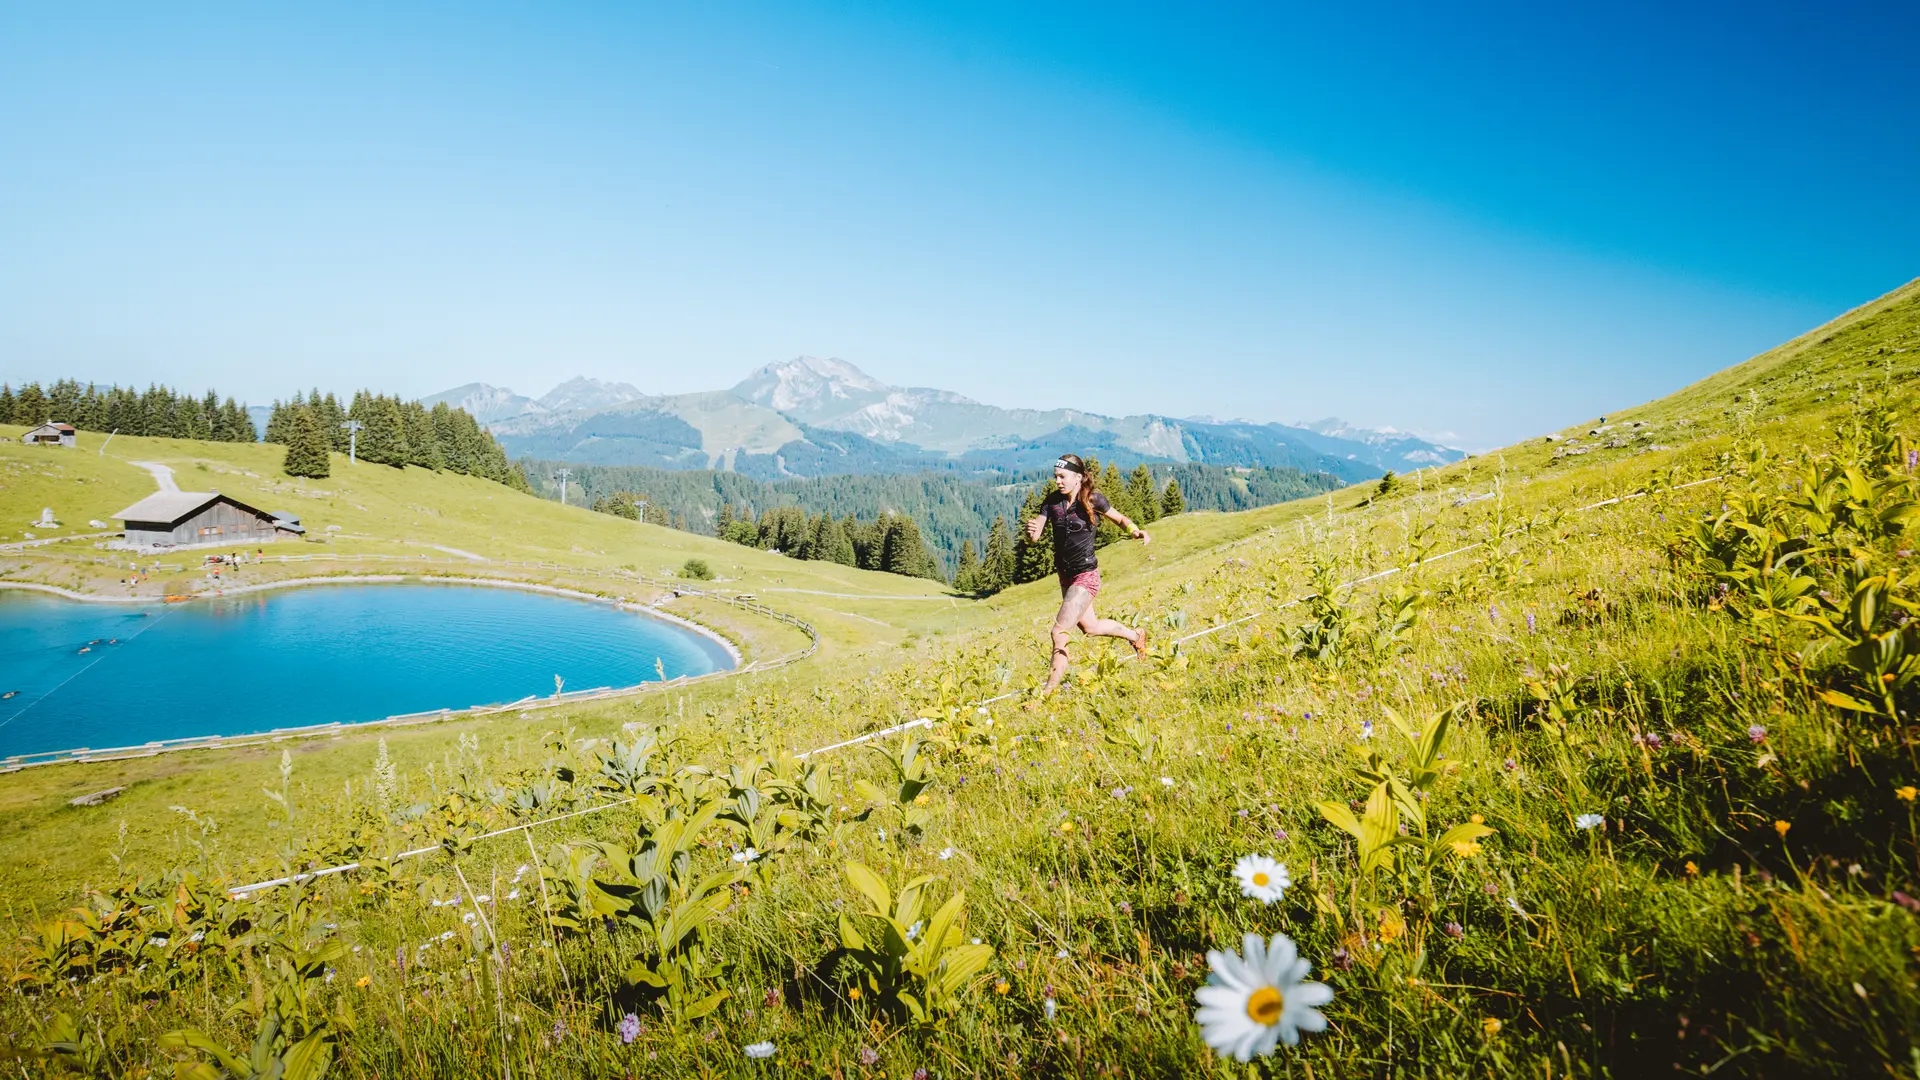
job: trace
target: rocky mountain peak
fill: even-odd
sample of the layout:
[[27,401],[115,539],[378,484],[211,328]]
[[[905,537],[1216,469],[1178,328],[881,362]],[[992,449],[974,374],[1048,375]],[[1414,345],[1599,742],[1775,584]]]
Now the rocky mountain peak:
[[608,382],[582,376],[577,376],[556,387],[538,400],[539,404],[547,409],[558,412],[600,410],[647,396],[640,390],[628,383]]
[[803,356],[764,365],[733,388],[732,393],[744,400],[785,413],[808,415],[839,413],[885,396],[892,388],[868,375],[855,366],[839,359]]

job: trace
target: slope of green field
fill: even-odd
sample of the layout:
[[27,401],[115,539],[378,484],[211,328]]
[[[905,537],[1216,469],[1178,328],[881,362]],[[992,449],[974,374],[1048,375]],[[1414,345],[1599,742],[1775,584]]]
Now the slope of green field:
[[[1920,1050],[1920,776],[1912,717],[1920,690],[1914,374],[1920,286],[1912,286],[1669,399],[1420,476],[1388,496],[1353,488],[1326,500],[1164,523],[1153,544],[1103,552],[1105,612],[1149,626],[1158,642],[1148,663],[1079,642],[1067,691],[1036,702],[1051,589],[1029,585],[812,664],[677,694],[383,733],[288,747],[50,768],[0,778],[0,856],[19,934],[0,1025],[39,1067],[120,1075],[233,1053],[330,1062],[329,1076],[454,1075],[1248,1075],[1210,1050],[1193,1015],[1214,951],[1285,933],[1331,992],[1324,1027],[1250,1066],[1261,1075],[1905,1076]],[[469,548],[397,497],[357,512],[407,522],[394,538]],[[1230,998],[1225,1015],[1261,1034],[1268,1010],[1315,994],[1288,984],[1279,998]],[[220,887],[351,861],[358,872],[230,896]],[[926,725],[798,760],[791,754],[916,719]],[[742,579],[794,605],[842,603],[761,578]],[[105,807],[67,808],[70,795],[123,782],[129,791]],[[1286,865],[1245,886],[1234,869],[1248,855]]]

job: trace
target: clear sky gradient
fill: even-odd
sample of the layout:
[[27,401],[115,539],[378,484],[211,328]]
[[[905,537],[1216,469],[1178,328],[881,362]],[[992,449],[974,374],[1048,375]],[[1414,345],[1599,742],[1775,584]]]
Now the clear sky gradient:
[[888,382],[949,388],[994,404],[1285,420],[1335,415],[1493,446],[1666,393],[1920,275],[1920,9],[1913,5],[1512,4],[1051,6],[974,0],[944,4],[414,5],[9,4],[0,8],[0,377],[210,385],[258,403],[310,385],[423,394],[477,379],[536,395],[577,372],[668,393],[728,386],[760,364],[801,354],[840,356]]

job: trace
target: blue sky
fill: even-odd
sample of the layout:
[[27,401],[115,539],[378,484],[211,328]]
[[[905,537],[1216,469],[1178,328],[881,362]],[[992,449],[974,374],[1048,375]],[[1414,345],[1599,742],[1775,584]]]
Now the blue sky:
[[1920,275],[1920,69],[1909,53],[1920,23],[1913,5],[1252,5],[724,4],[325,6],[11,4],[0,9],[0,377],[207,385],[261,402],[311,384],[423,394],[475,379],[537,394],[576,372],[670,393],[727,386],[761,363],[804,353],[839,356],[890,382],[946,387],[994,404],[1283,420],[1325,417],[1452,434],[1469,447],[1493,446],[1666,393]]

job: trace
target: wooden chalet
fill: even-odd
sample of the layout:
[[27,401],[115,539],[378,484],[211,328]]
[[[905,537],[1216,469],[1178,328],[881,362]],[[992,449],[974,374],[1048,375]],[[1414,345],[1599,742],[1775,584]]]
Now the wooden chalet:
[[71,448],[76,447],[76,430],[72,424],[49,422],[37,426],[21,435],[21,442],[30,445],[44,445]]
[[158,492],[114,515],[124,522],[126,546],[143,549],[174,548],[201,546],[239,546],[273,541],[285,536],[296,536],[305,532],[297,517],[283,512],[267,513],[220,493]]

